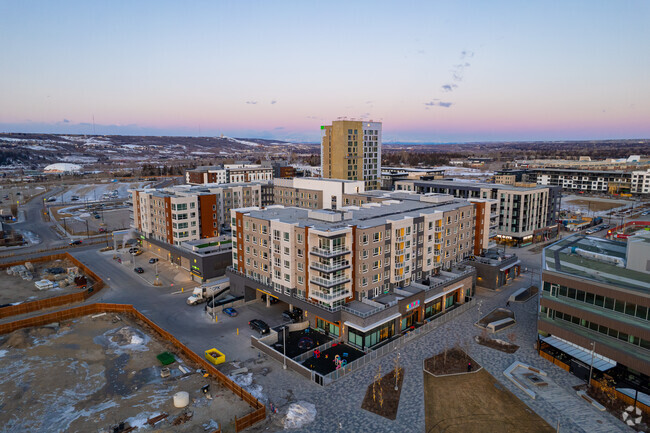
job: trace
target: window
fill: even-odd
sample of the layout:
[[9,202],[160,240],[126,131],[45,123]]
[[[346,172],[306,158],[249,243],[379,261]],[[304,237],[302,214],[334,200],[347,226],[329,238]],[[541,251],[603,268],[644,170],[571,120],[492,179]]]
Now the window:
[[287,232],[283,232],[283,237],[284,241],[289,241],[289,233]]
[[379,242],[381,239],[381,232],[375,232],[373,235],[373,242]]
[[284,267],[288,269],[290,268],[290,261],[286,260],[284,262]]
[[373,248],[373,256],[378,256],[381,252],[381,247],[377,247]]
[[298,233],[297,236],[297,242],[301,244],[303,243],[303,235],[300,233]]

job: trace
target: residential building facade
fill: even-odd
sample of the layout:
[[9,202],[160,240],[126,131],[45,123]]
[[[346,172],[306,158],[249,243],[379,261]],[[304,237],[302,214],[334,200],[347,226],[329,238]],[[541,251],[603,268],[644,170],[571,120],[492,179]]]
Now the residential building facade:
[[285,206],[293,206],[314,209],[335,209],[340,208],[343,204],[343,198],[345,194],[350,194],[363,193],[365,190],[365,185],[363,181],[348,181],[335,179],[315,178],[293,178],[289,179],[274,179],[274,203]]
[[272,183],[256,183],[224,184],[219,186],[203,187],[184,185],[160,189],[138,189],[130,191],[133,198],[133,227],[148,239],[153,239],[179,246],[182,242],[218,236],[229,224],[230,210],[237,207],[266,206],[273,203]]
[[473,251],[474,206],[466,201],[430,195],[417,200],[373,203],[336,210],[315,210],[278,206],[271,206],[263,210],[253,208],[232,210],[233,268],[229,273],[232,293],[250,300],[265,294],[303,309],[314,326],[334,335],[347,336],[346,341],[360,348],[369,348],[460,304],[473,295],[474,269],[461,263]]
[[227,164],[219,166],[206,166],[186,171],[186,183],[192,185],[215,184],[240,183],[272,181],[273,179],[274,168],[270,166],[265,166],[254,164],[240,163],[242,164]]
[[461,198],[470,199],[475,198],[499,200],[499,221],[496,238],[500,241],[515,245],[523,245],[553,238],[557,236],[558,230],[557,220],[561,195],[561,191],[559,187],[530,186],[526,187],[485,183],[466,182],[447,180],[405,180],[396,182],[396,190],[413,191],[419,193],[437,193],[448,194]]
[[330,125],[321,127],[323,132],[321,147],[321,169],[322,177],[327,178],[347,180],[364,180],[365,190],[380,189],[381,167],[382,124],[378,122],[368,122],[345,120],[336,120]]

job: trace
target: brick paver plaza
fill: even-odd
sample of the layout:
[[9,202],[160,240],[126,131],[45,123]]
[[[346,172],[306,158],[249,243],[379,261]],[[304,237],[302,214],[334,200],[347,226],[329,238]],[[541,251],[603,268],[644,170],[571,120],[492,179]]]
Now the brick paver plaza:
[[[516,315],[516,325],[498,333],[496,337],[519,345],[520,349],[514,354],[508,354],[482,346],[474,342],[473,338],[482,332],[472,324],[481,316],[486,314],[496,307],[504,307],[508,296],[516,290],[530,284],[530,274],[523,274],[520,278],[499,292],[477,289],[479,305],[429,333],[411,341],[401,349],[401,363],[405,368],[405,377],[396,421],[391,421],[361,409],[361,404],[368,386],[372,382],[379,362],[383,375],[393,368],[395,355],[391,354],[379,359],[362,369],[326,387],[319,386],[290,371],[284,371],[276,362],[268,376],[255,377],[255,383],[262,385],[264,394],[279,410],[279,414],[270,417],[282,416],[287,404],[287,395],[291,395],[289,402],[304,401],[315,404],[318,413],[315,421],[299,431],[312,432],[424,432],[423,374],[422,370],[423,360],[449,347],[459,344],[505,387],[555,428],[559,419],[561,432],[607,433],[632,431],[622,422],[607,413],[600,412],[577,396],[572,386],[584,383],[576,377],[538,356],[534,347],[536,336],[536,297],[523,304],[511,303],[510,308]],[[548,372],[549,386],[544,389],[536,389],[538,396],[534,401],[504,377],[503,372],[515,359]],[[277,418],[275,423],[254,428],[258,431],[272,431],[277,424]]]

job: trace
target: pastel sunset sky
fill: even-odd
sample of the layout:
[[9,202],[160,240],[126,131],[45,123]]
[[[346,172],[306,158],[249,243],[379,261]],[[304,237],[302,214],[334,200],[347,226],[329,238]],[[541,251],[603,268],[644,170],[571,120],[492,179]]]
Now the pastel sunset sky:
[[383,121],[384,141],[440,142],[628,138],[650,138],[650,1],[318,1],[18,1],[0,0],[0,132],[92,133],[93,116],[97,134],[233,136],[318,141],[321,126],[341,117]]

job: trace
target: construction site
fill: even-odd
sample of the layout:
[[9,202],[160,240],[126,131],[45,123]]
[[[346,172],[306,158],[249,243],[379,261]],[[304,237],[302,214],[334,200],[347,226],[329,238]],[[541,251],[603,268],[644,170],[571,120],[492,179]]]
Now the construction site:
[[[154,326],[129,313],[127,305],[123,312],[94,309],[95,313],[58,321],[41,320],[42,325],[17,329],[0,337],[0,406],[0,421],[6,431],[128,432],[144,427],[149,431],[197,432],[238,432],[236,423],[251,412],[251,405],[241,398],[231,391],[233,385],[217,379],[200,364],[188,358],[177,345],[159,335]],[[82,306],[64,317],[86,313]]]

